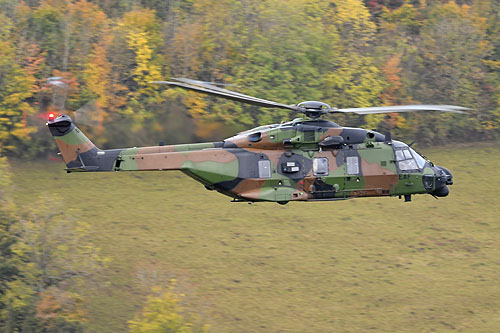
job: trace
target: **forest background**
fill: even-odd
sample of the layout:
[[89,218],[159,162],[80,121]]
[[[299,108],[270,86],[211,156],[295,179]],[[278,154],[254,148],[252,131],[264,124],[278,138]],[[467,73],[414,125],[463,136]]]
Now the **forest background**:
[[359,0],[328,1],[324,0],[184,0],[142,0],[73,1],[61,0],[30,1],[0,0],[0,149],[4,155],[23,157],[43,156],[57,150],[44,125],[48,112],[54,108],[54,87],[46,79],[53,76],[62,77],[68,86],[65,112],[71,114],[84,105],[93,126],[79,125],[103,148],[186,142],[221,139],[239,130],[296,117],[284,110],[265,109],[153,85],[148,82],[173,77],[185,77],[233,85],[229,89],[289,104],[295,104],[305,100],[320,100],[336,107],[360,107],[417,103],[461,105],[475,109],[467,116],[429,113],[406,115],[338,116],[334,119],[341,124],[391,130],[394,136],[404,140],[417,140],[422,145],[496,139],[500,133],[500,3],[488,0],[449,1]]
[[[250,127],[287,120],[296,116],[285,111],[260,108],[150,84],[154,80],[183,77],[228,84],[230,89],[292,105],[307,100],[319,100],[336,107],[358,107],[405,104],[452,104],[472,108],[467,115],[422,113],[364,116],[340,115],[333,119],[340,124],[390,130],[394,137],[424,146],[499,139],[500,132],[500,2],[493,0],[444,1],[405,0],[130,0],[80,1],[54,0],[36,1],[0,0],[0,155],[22,160],[54,156],[57,149],[45,126],[47,114],[62,102],[64,111],[72,116],[80,109],[86,124],[79,124],[99,147],[108,148],[213,140],[218,140]],[[108,260],[92,242],[89,225],[74,221],[70,213],[52,209],[59,201],[56,197],[30,198],[29,205],[16,205],[12,199],[12,181],[16,176],[9,167],[5,158],[0,159],[0,328],[6,331],[61,329],[80,332],[87,317],[82,291],[107,264]],[[175,316],[177,297],[167,291],[162,298],[150,298],[150,307],[163,303],[165,312],[161,320],[174,317],[173,325],[184,326],[183,319]],[[50,77],[61,77],[69,88],[61,93],[46,80]],[[141,325],[138,320],[129,324],[132,329]]]

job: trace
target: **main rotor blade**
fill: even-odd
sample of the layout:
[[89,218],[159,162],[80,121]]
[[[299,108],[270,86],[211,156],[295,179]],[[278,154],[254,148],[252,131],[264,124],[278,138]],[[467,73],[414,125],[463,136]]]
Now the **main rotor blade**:
[[215,86],[207,82],[203,81],[196,80],[184,78],[173,78],[174,80],[185,83],[190,85],[199,86],[208,89],[213,90],[224,93],[244,97],[242,98],[247,98],[255,100],[263,101],[267,102],[271,102],[273,101],[269,101],[255,97],[247,95],[226,89]]
[[355,108],[336,109],[332,109],[329,113],[345,113],[368,114],[390,113],[393,112],[406,112],[429,111],[436,111],[456,113],[466,114],[465,110],[471,110],[468,108],[458,106],[448,105],[405,105],[403,106],[389,106],[377,107]]
[[173,80],[190,84],[198,85],[217,86],[237,86],[234,84],[230,84],[213,82],[196,80],[192,79],[184,78],[172,78]]
[[174,79],[182,82],[162,81],[152,81],[151,83],[168,85],[199,92],[232,100],[264,107],[273,107],[297,111],[300,111],[300,108],[294,105],[288,105],[276,102],[258,98],[252,96],[246,95],[229,90],[217,87],[200,81],[181,78],[176,78]]

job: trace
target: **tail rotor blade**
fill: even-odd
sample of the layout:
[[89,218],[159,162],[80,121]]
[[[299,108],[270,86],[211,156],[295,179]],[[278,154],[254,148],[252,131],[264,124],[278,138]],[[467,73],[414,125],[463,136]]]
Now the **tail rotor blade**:
[[66,97],[67,97],[68,84],[64,82],[62,77],[51,77],[47,79],[47,83],[53,87],[52,106],[61,113],[65,108]]
[[80,108],[74,112],[75,120],[76,123],[85,125],[93,127],[99,127],[102,122],[99,108],[95,99],[88,102]]

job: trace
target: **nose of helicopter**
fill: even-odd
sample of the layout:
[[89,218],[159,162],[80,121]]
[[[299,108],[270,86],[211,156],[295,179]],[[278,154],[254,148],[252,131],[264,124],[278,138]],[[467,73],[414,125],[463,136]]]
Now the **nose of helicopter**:
[[453,183],[453,177],[450,171],[442,166],[437,166],[436,164],[435,169],[435,186],[434,191],[430,193],[432,194],[439,197],[444,197],[448,195],[449,193],[449,189],[447,185],[452,185]]

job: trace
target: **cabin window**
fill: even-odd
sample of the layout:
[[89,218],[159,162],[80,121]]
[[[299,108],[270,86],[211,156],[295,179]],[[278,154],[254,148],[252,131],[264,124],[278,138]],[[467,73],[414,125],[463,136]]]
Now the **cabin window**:
[[346,157],[347,170],[347,174],[352,175],[360,174],[359,173],[359,160],[357,156],[349,156],[351,157]]
[[321,158],[314,158],[313,161],[313,171],[314,175],[320,175],[318,176],[328,175],[328,159],[323,157]]
[[260,160],[258,162],[259,178],[270,178],[271,176],[271,168],[270,161],[268,160]]

